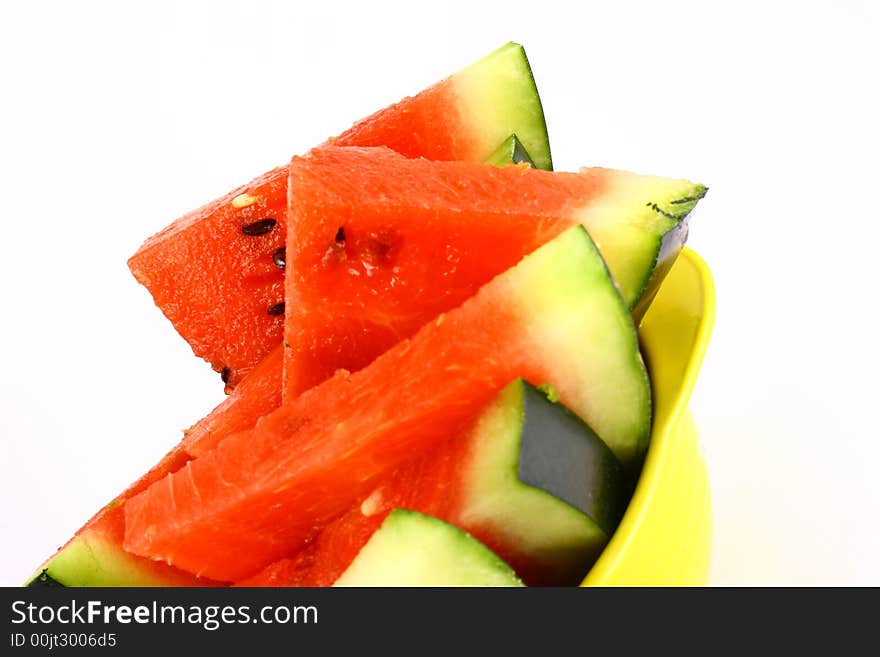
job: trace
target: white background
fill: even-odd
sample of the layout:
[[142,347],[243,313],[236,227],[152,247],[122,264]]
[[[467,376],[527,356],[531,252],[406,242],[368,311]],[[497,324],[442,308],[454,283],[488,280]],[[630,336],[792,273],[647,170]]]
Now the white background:
[[690,245],[706,258],[717,280],[717,326],[692,404],[710,469],[715,511],[715,545],[711,583],[722,585],[880,584],[880,485],[874,473],[880,466],[877,281],[880,206],[878,50],[880,15],[877,2],[445,2],[434,3],[193,3],[5,2],[0,39],[0,343],[3,352],[0,374],[0,535],[0,585],[17,585],[99,507],[162,455],[187,427],[222,399],[220,379],[190,351],[127,271],[126,260],[144,239],[176,217],[348,127],[356,119],[420,89],[512,39],[525,44],[542,95],[558,170],[594,164],[699,180],[711,188],[692,224]]

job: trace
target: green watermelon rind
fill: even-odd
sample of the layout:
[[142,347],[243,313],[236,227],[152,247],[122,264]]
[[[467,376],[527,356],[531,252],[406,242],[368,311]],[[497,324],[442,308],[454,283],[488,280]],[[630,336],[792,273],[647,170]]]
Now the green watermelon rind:
[[514,42],[509,42],[473,64],[461,70],[452,76],[460,99],[462,116],[471,127],[488,152],[512,133],[516,134],[531,158],[534,166],[539,169],[552,170],[553,166],[545,116],[534,76],[523,46]]

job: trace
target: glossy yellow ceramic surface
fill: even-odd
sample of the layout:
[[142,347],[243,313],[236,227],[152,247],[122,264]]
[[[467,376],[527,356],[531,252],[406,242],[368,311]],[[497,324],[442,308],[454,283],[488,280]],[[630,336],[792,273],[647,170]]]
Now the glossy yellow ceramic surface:
[[712,524],[710,492],[707,473],[693,420],[688,409],[688,404],[711,334],[715,309],[714,287],[711,273],[702,259],[686,247],[673,266],[641,324],[639,331],[652,382],[654,413],[651,441],[642,472],[630,504],[615,534],[582,585],[615,586],[701,585],[706,583],[711,556]]

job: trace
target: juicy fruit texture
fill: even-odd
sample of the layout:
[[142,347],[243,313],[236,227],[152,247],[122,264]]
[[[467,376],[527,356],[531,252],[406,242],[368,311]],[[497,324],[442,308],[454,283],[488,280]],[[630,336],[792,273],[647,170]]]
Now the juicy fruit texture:
[[427,515],[407,510],[395,509],[387,517],[343,574],[339,578],[333,586],[394,586],[401,587],[424,586],[524,586],[510,567],[478,540],[452,525]]
[[[311,583],[314,549],[314,545],[310,544],[296,554],[296,558],[289,558],[278,560],[255,575],[234,584],[235,587],[302,587],[315,586]],[[335,578],[328,583],[320,586],[330,586]]]
[[440,313],[461,303],[492,277],[514,265],[521,258],[574,224],[583,224],[597,244],[629,307],[634,305],[652,274],[664,235],[677,225],[668,208],[679,208],[681,198],[697,197],[703,188],[688,181],[647,176],[603,168],[582,169],[579,173],[547,172],[523,165],[498,168],[486,164],[408,159],[386,148],[323,148],[291,160],[287,248],[286,305],[297,310],[285,319],[284,399],[290,399],[330,376],[337,369],[356,371]]
[[[175,221],[161,232],[147,240],[128,262],[133,274],[151,293],[155,302],[199,356],[210,362],[223,377],[229,391],[281,342],[283,330],[285,245],[287,201],[287,166],[273,170]],[[407,156],[484,161],[510,134],[516,134],[538,167],[551,167],[549,146],[539,97],[522,46],[510,43],[450,77],[363,120],[331,141],[338,145],[386,145]]]
[[[314,539],[296,551],[293,557],[283,558],[273,562],[254,575],[236,584],[236,586],[271,587],[323,587],[332,586],[383,522],[391,510],[386,503],[391,499],[383,496],[382,486],[351,507],[348,511],[323,527]],[[402,468],[405,480],[411,481],[409,473],[413,466],[409,465]],[[408,505],[394,497],[401,507],[419,510],[412,505]]]
[[358,373],[341,372],[260,420],[252,431],[235,434],[125,504],[125,549],[221,581],[241,581],[274,561],[295,553],[312,534],[369,492],[386,472],[462,430],[503,387],[516,377],[552,384],[564,404],[591,425],[626,464],[638,460],[646,447],[650,421],[650,391],[632,320],[587,232],[578,227],[563,233],[490,282],[460,306],[424,326],[412,339],[404,340]]
[[376,489],[341,517],[331,523],[294,558],[275,562],[245,584],[251,586],[329,586],[341,575],[389,512],[396,508],[405,508],[431,515],[463,529],[494,551],[530,586],[570,586],[581,581],[615,529],[627,501],[628,489],[620,464],[600,439],[577,417],[526,382],[518,380],[505,387],[468,430],[386,475]]
[[[183,442],[187,452],[194,457],[211,449],[221,440],[230,434],[252,428],[260,417],[267,414],[281,405],[282,393],[283,352],[280,345],[258,364],[217,408],[185,432]],[[490,158],[494,166],[507,166],[515,162],[532,164],[522,144],[515,135],[511,135]]]
[[123,586],[218,586],[217,582],[195,576],[162,563],[136,556],[124,550],[122,544],[124,533],[124,506],[127,500],[182,466],[189,458],[179,446],[170,451],[158,464],[98,512],[54,555],[40,566],[30,582],[32,586],[57,585],[73,587],[92,586],[110,587]]

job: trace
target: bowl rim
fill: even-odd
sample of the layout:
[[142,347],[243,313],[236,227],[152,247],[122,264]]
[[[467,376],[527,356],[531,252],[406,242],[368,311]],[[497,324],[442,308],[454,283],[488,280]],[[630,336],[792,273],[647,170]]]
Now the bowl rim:
[[677,430],[688,413],[689,401],[707,350],[714,324],[716,307],[714,280],[709,267],[700,255],[688,247],[684,247],[678,257],[674,267],[690,267],[693,279],[698,283],[700,294],[699,312],[695,322],[695,329],[680,385],[670,408],[664,427],[652,427],[651,437],[645,460],[629,504],[614,534],[583,583],[597,582],[601,583],[618,565],[623,560],[645,517],[652,512],[651,501],[659,479],[658,475],[666,466],[671,449],[670,444],[677,434]]

